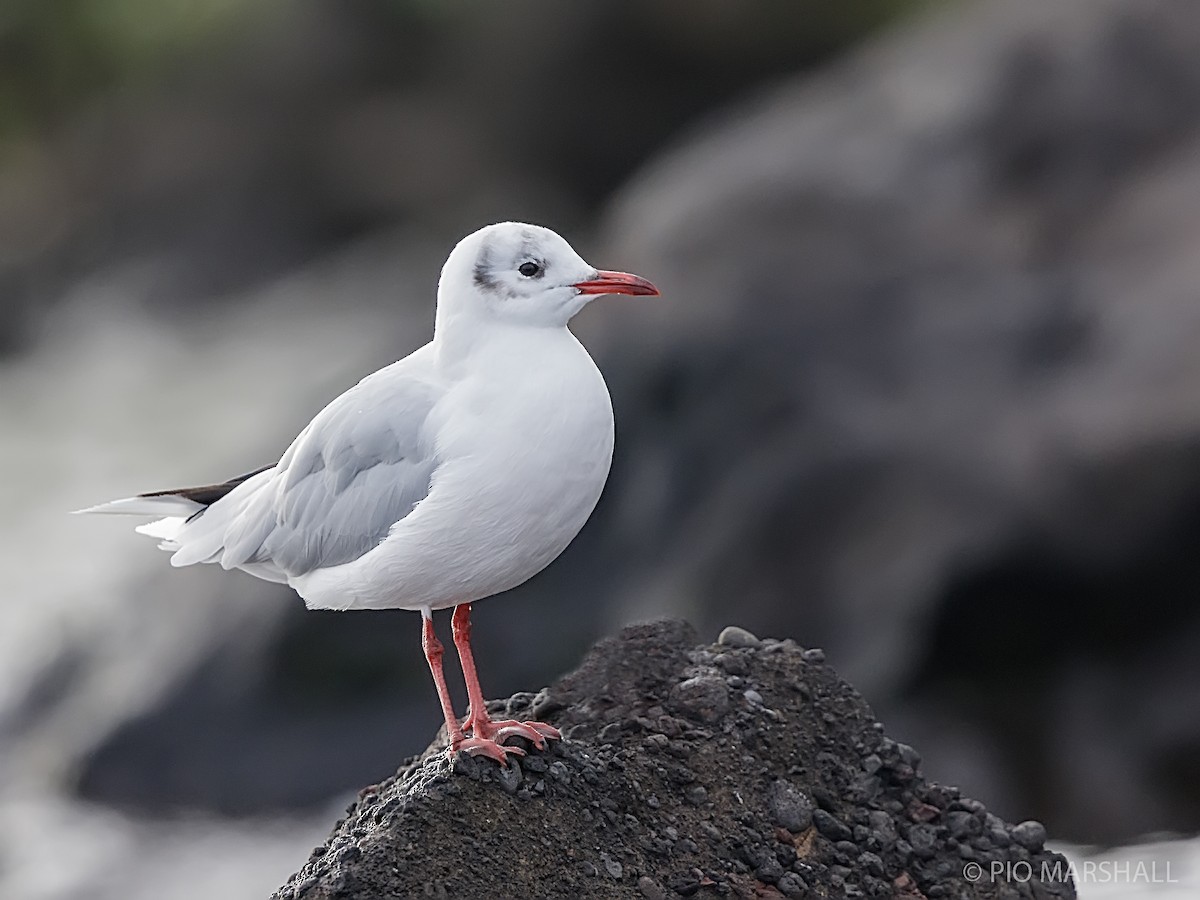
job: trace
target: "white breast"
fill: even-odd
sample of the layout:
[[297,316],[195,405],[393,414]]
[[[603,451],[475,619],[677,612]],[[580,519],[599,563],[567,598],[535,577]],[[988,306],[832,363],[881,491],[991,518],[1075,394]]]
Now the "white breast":
[[603,378],[584,348],[564,329],[523,329],[519,336],[472,349],[471,372],[453,382],[436,411],[438,452],[444,461],[434,474],[430,495],[393,529],[385,541],[357,561],[300,576],[291,582],[312,608],[441,608],[478,600],[520,584],[541,570],[562,552],[586,522],[600,497],[612,460],[614,430],[611,403]]

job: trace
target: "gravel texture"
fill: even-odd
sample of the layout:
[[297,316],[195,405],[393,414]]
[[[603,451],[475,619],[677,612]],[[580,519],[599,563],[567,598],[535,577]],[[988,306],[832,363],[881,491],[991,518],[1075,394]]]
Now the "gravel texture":
[[361,900],[396,897],[561,898],[777,897],[1024,898],[1075,897],[1071,883],[1039,879],[1062,859],[1044,848],[1045,828],[1035,821],[1012,825],[987,812],[983,804],[922,777],[918,751],[887,737],[862,698],[811,650],[727,628],[718,644],[696,646],[696,634],[684,623],[666,621],[631,627],[597,645],[577,670],[537,695],[523,693],[493,705],[494,711],[546,720],[562,728],[566,739],[503,770],[490,760],[461,757],[452,765],[439,741],[383,783],[367,788],[308,861],[275,896],[281,900]]

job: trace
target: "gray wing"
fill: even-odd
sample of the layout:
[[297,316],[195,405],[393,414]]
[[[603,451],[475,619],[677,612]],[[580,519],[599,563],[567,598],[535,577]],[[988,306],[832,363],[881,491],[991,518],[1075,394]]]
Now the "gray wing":
[[290,577],[355,560],[382,542],[394,524],[404,518],[429,492],[430,480],[438,463],[428,419],[443,390],[429,380],[414,376],[411,356],[368,377],[328,405],[299,436],[278,463],[269,481],[248,496],[224,531],[221,564],[227,568],[268,564]]

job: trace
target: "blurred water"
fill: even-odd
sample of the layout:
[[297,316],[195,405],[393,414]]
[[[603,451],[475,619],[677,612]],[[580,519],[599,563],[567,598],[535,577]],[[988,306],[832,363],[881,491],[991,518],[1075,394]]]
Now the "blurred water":
[[[214,589],[214,580],[246,577],[207,567],[170,572],[165,555],[131,530],[135,520],[67,516],[68,510],[141,490],[230,476],[276,457],[314,409],[387,360],[404,354],[428,338],[432,296],[402,290],[408,270],[398,249],[383,240],[224,307],[219,321],[196,320],[183,329],[143,313],[154,279],[126,270],[83,285],[60,304],[35,352],[0,362],[0,466],[8,475],[0,484],[0,577],[5,588],[0,604],[0,896],[29,898],[234,896],[266,894],[300,862],[333,820],[333,812],[295,821],[229,822],[213,819],[146,822],[70,799],[70,786],[79,761],[113,729],[153,704],[208,646],[212,631],[269,629],[280,611],[277,602],[243,603],[237,593]],[[156,586],[167,574],[170,588]]]
[[1189,900],[1200,895],[1200,838],[1188,841],[1172,840],[1152,842],[1104,851],[1063,845],[1053,847],[1065,855],[1070,862],[1079,897],[1085,900]]
[[107,809],[89,806],[51,795],[23,797],[6,796],[0,802],[0,838],[5,848],[0,860],[0,896],[28,900],[142,900],[183,900],[218,897],[266,897],[302,863],[309,850],[323,842],[336,810],[299,820],[253,820],[185,819],[170,821],[140,821]]

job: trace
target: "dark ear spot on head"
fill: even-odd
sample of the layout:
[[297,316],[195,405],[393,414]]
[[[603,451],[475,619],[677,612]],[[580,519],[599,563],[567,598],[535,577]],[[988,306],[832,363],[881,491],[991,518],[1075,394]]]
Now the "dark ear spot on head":
[[473,280],[476,286],[482,290],[494,290],[496,286],[496,281],[485,266],[481,263],[477,263],[474,269],[473,276]]
[[494,290],[498,284],[492,273],[492,256],[490,244],[486,243],[480,248],[473,271],[473,280],[476,286],[482,290]]

